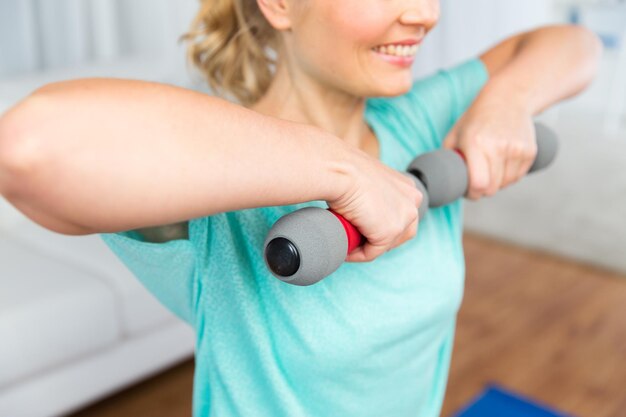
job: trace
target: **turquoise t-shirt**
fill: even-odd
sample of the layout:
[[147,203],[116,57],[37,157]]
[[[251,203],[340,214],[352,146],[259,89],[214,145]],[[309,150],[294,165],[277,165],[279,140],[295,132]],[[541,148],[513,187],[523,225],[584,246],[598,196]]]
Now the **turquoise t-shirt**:
[[[462,200],[430,211],[421,222],[416,237],[369,263],[344,263],[338,270],[314,286],[300,287],[280,282],[267,271],[263,259],[263,243],[268,230],[281,216],[306,206],[327,207],[323,200],[288,206],[249,209],[192,219],[189,223],[189,239],[157,243],[144,242],[134,230],[100,235],[110,248],[163,304],[197,330],[193,406],[194,417],[439,417],[445,391],[452,351],[456,315],[462,299],[465,269],[462,242]],[[480,59],[474,59],[415,82],[408,94],[391,98],[368,98],[365,117],[379,139],[381,162],[402,171],[417,155],[440,148],[448,131],[471,103],[489,76]]]

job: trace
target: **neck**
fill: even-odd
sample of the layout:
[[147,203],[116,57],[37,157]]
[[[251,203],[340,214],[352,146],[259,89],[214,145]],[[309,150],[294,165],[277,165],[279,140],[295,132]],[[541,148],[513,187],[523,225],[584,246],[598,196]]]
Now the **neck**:
[[260,113],[286,120],[313,125],[322,128],[348,143],[362,149],[368,146],[367,142],[371,132],[364,119],[365,103],[365,98],[353,96],[311,79],[304,74],[292,70],[285,64],[279,64],[272,83],[264,96],[250,108]]

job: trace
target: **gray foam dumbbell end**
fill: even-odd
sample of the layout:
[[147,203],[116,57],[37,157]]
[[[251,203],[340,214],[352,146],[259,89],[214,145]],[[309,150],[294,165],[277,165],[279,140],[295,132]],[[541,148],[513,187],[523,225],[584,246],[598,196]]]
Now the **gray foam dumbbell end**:
[[[441,149],[418,156],[412,161],[407,170],[421,180],[427,189],[430,200],[430,207],[439,207],[450,203],[466,194],[469,178],[465,161],[457,152],[447,149]],[[558,149],[558,142],[556,134],[549,128],[540,123],[535,123],[535,132],[537,147],[537,156],[528,173],[544,169],[555,159]]]
[[296,273],[288,277],[280,276],[274,273],[265,260],[266,264],[273,275],[281,280],[295,285],[304,286],[311,285],[319,281],[333,272],[343,263],[347,254],[348,242],[344,227],[334,214],[327,210],[317,207],[306,207],[282,217],[275,223],[267,237],[264,245],[266,249],[271,241],[279,237],[287,238],[296,248],[299,254],[300,265]]
[[528,172],[532,172],[544,169],[551,164],[556,157],[558,149],[558,140],[555,132],[546,126],[540,123],[535,123],[535,132],[537,140],[537,155],[535,160]]
[[468,176],[466,164],[463,159],[457,152],[447,149],[439,149],[419,156],[412,161],[407,170],[421,181],[426,188],[429,198],[429,207],[438,207],[447,204],[463,195],[467,189],[468,185]]

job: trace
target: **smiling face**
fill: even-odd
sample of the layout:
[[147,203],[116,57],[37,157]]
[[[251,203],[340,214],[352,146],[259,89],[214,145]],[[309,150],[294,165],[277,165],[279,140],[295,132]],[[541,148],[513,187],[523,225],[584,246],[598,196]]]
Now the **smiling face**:
[[361,97],[384,96],[396,96],[407,92],[412,84],[411,64],[423,38],[437,23],[439,16],[439,0],[291,0],[289,12],[290,29],[282,32],[285,49],[281,56],[290,66],[327,87]]

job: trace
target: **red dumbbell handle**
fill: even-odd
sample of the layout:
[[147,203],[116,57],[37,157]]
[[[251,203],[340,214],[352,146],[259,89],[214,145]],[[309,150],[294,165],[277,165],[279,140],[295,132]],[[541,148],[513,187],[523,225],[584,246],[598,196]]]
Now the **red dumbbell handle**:
[[348,241],[348,247],[347,254],[349,254],[356,248],[363,244],[366,240],[362,234],[357,230],[357,228],[347,221],[344,217],[329,208],[328,210],[337,217],[343,226],[345,230]]

